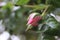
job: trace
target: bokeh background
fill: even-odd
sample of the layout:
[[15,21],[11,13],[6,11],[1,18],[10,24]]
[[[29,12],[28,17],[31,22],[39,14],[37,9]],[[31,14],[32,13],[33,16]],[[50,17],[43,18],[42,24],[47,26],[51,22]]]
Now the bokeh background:
[[[60,29],[59,31],[60,27],[60,24],[59,26],[60,22],[60,0],[0,0],[0,31],[1,37],[0,35],[0,40],[60,40]],[[45,17],[44,15],[44,20],[41,21],[44,22],[46,21],[47,23],[47,25],[43,25],[45,26],[41,29],[41,27],[40,25],[38,29],[37,27],[30,30],[26,32],[25,29],[26,31],[27,26],[28,25],[26,25],[28,21],[27,20],[28,16],[32,13],[39,13],[40,15],[44,12],[45,13],[47,13]],[[48,10],[45,12],[43,11],[45,10],[47,6],[49,6]],[[46,31],[43,30],[47,29],[46,30]],[[44,31],[44,33],[41,32]],[[4,36],[5,34],[5,38]]]

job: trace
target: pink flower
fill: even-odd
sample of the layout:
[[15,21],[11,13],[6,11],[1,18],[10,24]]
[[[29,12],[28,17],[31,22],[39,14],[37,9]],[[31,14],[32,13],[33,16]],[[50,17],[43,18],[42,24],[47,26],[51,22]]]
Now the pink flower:
[[36,13],[35,15],[34,13],[30,15],[28,21],[27,25],[31,25],[30,24],[33,26],[37,26],[39,21],[41,20],[41,17],[40,16],[36,16],[35,18]]
[[30,14],[28,18],[28,22],[27,25],[31,23],[32,20],[37,13],[34,13]]
[[37,26],[39,21],[42,19],[40,16],[36,16],[35,19],[34,17],[30,23],[32,26]]

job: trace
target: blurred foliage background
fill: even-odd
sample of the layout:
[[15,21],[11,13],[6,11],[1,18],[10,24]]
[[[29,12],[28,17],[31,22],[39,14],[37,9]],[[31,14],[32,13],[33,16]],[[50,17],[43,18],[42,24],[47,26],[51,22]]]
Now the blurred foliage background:
[[[2,6],[0,6],[0,20],[3,20],[3,23],[4,24],[6,29],[12,35],[12,34],[15,34],[15,35],[24,35],[26,37],[26,40],[55,40],[54,36],[60,36],[60,23],[55,19],[56,18],[50,15],[51,11],[54,15],[60,15],[60,12],[59,13],[54,13],[55,11],[54,10],[56,10],[57,8],[60,8],[60,0],[0,0],[0,2],[5,2],[6,4]],[[27,25],[26,24],[27,24],[27,18],[28,18],[29,14],[34,13],[36,12],[39,13],[41,15],[42,13],[45,13],[44,18],[43,18],[44,20],[42,20],[42,23],[40,24],[41,26],[40,26],[36,29],[35,27],[34,29],[30,30],[29,31],[25,32],[26,29],[27,28]],[[46,7],[48,7],[47,11],[44,12],[45,9],[46,9]],[[46,24],[43,24],[45,22]],[[60,11],[60,10],[59,10]],[[42,24],[42,25],[41,24]]]

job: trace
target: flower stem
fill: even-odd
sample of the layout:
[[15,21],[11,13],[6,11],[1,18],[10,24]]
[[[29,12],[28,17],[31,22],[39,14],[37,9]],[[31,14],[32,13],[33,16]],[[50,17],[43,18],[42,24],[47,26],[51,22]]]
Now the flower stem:
[[41,16],[44,17],[45,16],[47,11],[49,7],[48,5],[43,12]]

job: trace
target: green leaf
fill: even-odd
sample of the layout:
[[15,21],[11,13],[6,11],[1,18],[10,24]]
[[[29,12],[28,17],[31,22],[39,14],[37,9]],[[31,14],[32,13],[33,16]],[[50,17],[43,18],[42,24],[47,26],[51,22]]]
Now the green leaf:
[[48,30],[48,26],[45,24],[41,24],[38,26],[38,30],[42,32],[46,32],[44,31]]
[[60,23],[56,21],[56,19],[54,17],[50,16],[50,18],[49,16],[47,20],[46,18],[46,24],[48,28],[49,29],[45,31],[44,34],[46,35],[55,36],[60,34]]
[[50,26],[52,29],[57,29],[59,26],[59,24],[54,17],[51,17],[46,20],[46,25]]
[[17,5],[23,5],[27,4],[30,0],[18,0],[17,3]]

